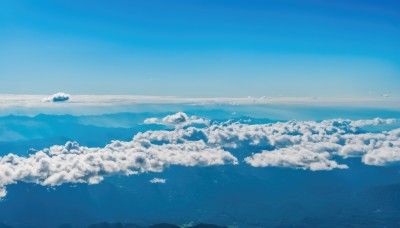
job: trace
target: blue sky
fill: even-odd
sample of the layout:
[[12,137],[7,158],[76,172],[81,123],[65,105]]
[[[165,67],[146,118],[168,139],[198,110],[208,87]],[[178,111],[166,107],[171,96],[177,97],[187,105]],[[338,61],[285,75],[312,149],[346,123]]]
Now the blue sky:
[[224,1],[165,1],[159,0],[121,1],[12,1],[0,0],[0,93],[47,94],[61,91],[73,94],[123,94],[195,97],[291,96],[366,97],[376,97],[385,94],[399,97],[398,87],[400,83],[400,4],[395,1],[346,1],[340,0],[329,3],[325,1],[240,1],[236,0]]

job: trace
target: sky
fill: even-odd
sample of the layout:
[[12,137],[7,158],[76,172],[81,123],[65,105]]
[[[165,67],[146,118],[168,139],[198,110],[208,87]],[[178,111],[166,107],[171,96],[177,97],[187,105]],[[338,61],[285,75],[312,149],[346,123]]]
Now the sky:
[[96,1],[58,1],[46,0],[38,1],[18,0],[12,1],[0,0],[0,94],[52,94],[58,92],[74,94],[148,95],[157,96],[208,97],[284,96],[293,97],[305,96],[320,97],[379,97],[384,96],[399,97],[400,73],[400,3],[394,0],[348,0],[327,1],[307,0],[298,1],[220,0],[192,0],[178,1],[174,0]]

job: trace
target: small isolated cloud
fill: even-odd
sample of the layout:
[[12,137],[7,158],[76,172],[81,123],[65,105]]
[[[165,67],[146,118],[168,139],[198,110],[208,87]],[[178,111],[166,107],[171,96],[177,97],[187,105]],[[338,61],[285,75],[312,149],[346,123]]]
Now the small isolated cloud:
[[150,180],[150,183],[157,184],[165,184],[166,183],[166,179],[158,178],[154,178]]
[[185,127],[185,126],[197,124],[202,125],[209,125],[210,121],[204,118],[199,118],[196,116],[191,116],[189,117],[186,113],[182,112],[179,112],[174,114],[166,116],[165,117],[161,119],[157,118],[149,118],[144,121],[145,124],[160,124],[169,126],[180,127]]
[[42,102],[64,102],[69,100],[71,96],[70,95],[70,94],[63,93],[59,92],[60,93],[53,94],[52,96],[45,98],[42,99]]

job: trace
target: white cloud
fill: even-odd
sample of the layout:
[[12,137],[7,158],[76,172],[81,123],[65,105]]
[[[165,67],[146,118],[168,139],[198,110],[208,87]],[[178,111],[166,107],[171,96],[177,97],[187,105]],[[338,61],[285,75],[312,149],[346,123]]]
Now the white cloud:
[[330,159],[331,158],[331,154],[327,152],[317,152],[307,149],[303,148],[300,146],[295,146],[293,147],[280,149],[272,151],[264,151],[261,153],[254,154],[253,156],[245,158],[245,161],[249,164],[254,167],[265,167],[269,166],[280,167],[288,167],[298,169],[308,169],[313,171],[330,170],[338,168],[339,169],[345,169],[349,167],[347,165],[339,164],[335,161]]
[[154,178],[152,179],[148,182],[155,184],[165,184],[166,183],[166,179],[158,178]]
[[176,125],[184,123],[188,121],[189,121],[190,118],[188,117],[186,113],[180,112],[174,114],[166,116],[167,117],[162,118],[162,122],[164,123]]
[[385,132],[375,137],[370,136],[369,142],[367,141],[369,147],[369,151],[363,155],[362,160],[365,164],[371,165],[382,166],[389,164],[394,164],[400,162],[400,129],[396,129],[396,130]]
[[191,166],[209,166],[231,164],[238,164],[237,158],[228,151],[233,148],[243,151],[252,150],[253,154],[245,155],[245,163],[255,167],[282,167],[315,171],[349,168],[344,162],[337,163],[336,158],[360,157],[365,164],[380,166],[400,162],[400,129],[381,132],[366,132],[360,131],[360,127],[382,124],[392,124],[394,120],[377,119],[371,120],[346,120],[338,119],[319,122],[311,121],[293,121],[252,125],[229,121],[200,126],[192,125],[200,120],[204,123],[202,118],[188,116],[184,113],[179,113],[159,119],[151,119],[146,122],[157,121],[164,124],[170,124],[176,127],[172,130],[149,131],[136,134],[130,142],[114,141],[103,148],[92,148],[80,146],[75,142],[69,142],[63,146],[56,146],[36,152],[27,157],[23,157],[11,154],[0,158],[0,197],[6,195],[5,186],[21,181],[48,186],[56,186],[65,183],[80,183],[97,184],[107,175],[126,175],[139,174],[145,172],[161,172],[166,168],[172,165]]
[[150,131],[136,135],[136,139],[143,138],[153,143],[160,143],[164,142],[173,143],[190,140],[203,140],[210,146],[218,146],[226,149],[233,148],[239,149],[251,147],[262,148],[263,152],[248,157],[244,160],[249,164],[258,167],[273,166],[308,169],[313,170],[328,170],[336,168],[342,169],[348,167],[337,163],[334,159],[339,156],[344,158],[353,157],[363,157],[364,163],[371,165],[382,165],[392,163],[399,159],[396,150],[386,160],[382,158],[372,163],[371,157],[382,156],[389,156],[389,154],[378,154],[376,150],[381,148],[384,152],[386,147],[400,148],[398,130],[376,133],[361,133],[360,128],[371,125],[391,124],[395,123],[396,119],[384,119],[376,118],[371,120],[348,120],[338,119],[319,122],[311,121],[293,121],[265,124],[257,124],[253,125],[230,122],[214,124],[204,128],[189,127],[185,129],[176,129],[172,131]]
[[169,126],[182,127],[195,124],[204,125],[209,125],[210,121],[206,119],[202,118],[198,118],[197,116],[193,116],[189,117],[186,113],[182,112],[179,112],[174,114],[166,116],[165,117],[161,119],[157,118],[149,118],[145,120],[144,121],[145,124],[160,124]]
[[275,166],[298,168],[314,170],[330,170],[334,168],[347,168],[347,165],[341,165],[333,160],[335,156],[340,156],[344,158],[353,157],[362,157],[362,161],[368,165],[376,165],[381,166],[400,162],[400,129],[396,129],[391,131],[378,133],[357,133],[358,127],[381,124],[392,124],[392,120],[376,120],[356,121],[357,122],[340,120],[332,121],[324,121],[320,123],[312,122],[298,122],[294,124],[284,124],[276,129],[273,125],[263,128],[263,131],[268,132],[268,136],[260,137],[257,132],[254,137],[239,137],[234,140],[236,146],[240,139],[244,139],[246,143],[260,145],[267,145],[272,149],[246,158],[245,161],[249,164],[256,167]]
[[160,120],[157,118],[148,118],[144,120],[144,124],[160,124]]
[[375,149],[369,152],[363,156],[362,161],[366,164],[371,165],[382,166],[393,163],[399,163],[400,161],[400,147],[380,147],[382,148]]
[[[144,138],[154,143],[161,142],[177,143],[183,140],[202,140],[211,146],[220,146],[227,149],[232,148],[242,148],[254,146],[260,148],[265,148],[264,154],[268,159],[279,158],[280,162],[272,163],[270,159],[266,166],[277,166],[292,167],[289,165],[293,160],[287,163],[283,162],[285,158],[289,159],[291,154],[296,162],[293,163],[293,168],[301,167],[308,169],[317,170],[316,165],[314,165],[319,163],[311,160],[309,164],[305,164],[305,161],[296,150],[300,149],[306,155],[315,155],[316,159],[320,159],[321,164],[328,164],[324,166],[320,169],[341,168],[345,167],[331,162],[336,155],[344,158],[353,157],[364,157],[369,158],[368,162],[364,158],[363,161],[367,164],[377,164],[379,163],[370,161],[371,157],[378,156],[376,149],[389,147],[400,147],[400,136],[396,133],[400,130],[395,130],[387,132],[373,133],[360,133],[360,128],[371,125],[391,124],[395,123],[396,119],[384,119],[377,118],[370,120],[355,120],[357,121],[339,119],[331,120],[326,120],[321,122],[309,121],[293,121],[265,124],[257,124],[253,125],[229,122],[218,124],[213,124],[205,128],[200,128],[190,127],[186,129],[176,129],[173,131],[150,131],[136,135],[135,138]],[[246,160],[250,165],[263,166],[255,160],[264,158],[264,156],[251,156]],[[380,159],[382,164],[393,162],[397,159],[397,156],[391,156],[391,158],[386,160]],[[325,151],[330,156],[325,156]]]
[[81,183],[96,184],[102,181],[105,176],[112,175],[129,175],[147,172],[160,172],[171,165],[192,166],[209,166],[229,164],[238,164],[237,160],[232,154],[217,147],[210,147],[202,141],[190,141],[178,144],[168,144],[156,145],[152,144],[147,140],[133,140],[129,142],[114,141],[103,148],[92,148],[80,146],[75,142],[68,142],[63,146],[55,146],[37,152],[26,157],[10,154],[0,158],[0,191],[1,195],[5,196],[5,186],[21,181],[31,183],[35,183],[46,186],[56,186],[66,183]]
[[[321,122],[309,121],[292,121],[276,123],[251,125],[239,123],[233,123],[229,122],[218,124],[213,124],[205,128],[198,128],[190,127],[186,129],[177,129],[173,131],[150,131],[136,135],[135,138],[145,138],[153,143],[158,142],[165,142],[176,143],[183,140],[204,140],[209,146],[220,146],[224,148],[244,148],[250,146],[254,146],[267,149],[263,153],[268,159],[279,158],[280,162],[268,162],[266,166],[280,166],[316,170],[320,169],[345,168],[332,160],[336,155],[344,158],[353,157],[370,157],[378,154],[372,151],[381,148],[385,148],[385,145],[392,145],[392,147],[400,147],[399,142],[400,137],[396,135],[396,130],[388,132],[376,133],[359,133],[359,128],[371,125],[392,124],[396,121],[393,119],[381,119],[377,118],[372,120],[358,120],[354,121],[338,119],[334,120],[326,120]],[[261,159],[265,156],[255,156],[253,155],[246,160],[250,165],[261,166],[256,159]],[[315,155],[315,159],[319,159],[320,162],[304,159],[311,155]],[[295,151],[300,149],[304,154],[304,156]],[[364,159],[366,164],[375,164],[370,162]],[[289,159],[287,163],[283,162],[285,158]],[[392,156],[391,161],[397,158]],[[289,160],[290,156],[295,160]],[[326,164],[319,166],[315,164]],[[305,164],[307,160],[310,164]]]
[[351,122],[351,126],[357,127],[361,127],[374,125],[374,126],[378,125],[389,124],[394,124],[396,121],[396,119],[388,119],[374,118],[376,119],[368,120],[359,120],[353,121]]
[[71,96],[69,94],[58,92],[60,93],[53,94],[52,96],[45,98],[42,99],[42,102],[64,102],[69,100]]

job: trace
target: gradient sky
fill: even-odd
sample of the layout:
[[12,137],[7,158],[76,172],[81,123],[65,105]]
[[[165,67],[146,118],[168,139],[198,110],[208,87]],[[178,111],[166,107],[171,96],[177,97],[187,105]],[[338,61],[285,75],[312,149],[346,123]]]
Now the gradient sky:
[[48,94],[61,91],[73,94],[122,94],[145,95],[170,95],[188,97],[294,96],[365,97],[378,97],[384,94],[400,96],[400,3],[395,0],[362,0],[310,1],[206,0],[153,0],[113,1],[95,0],[85,1],[67,0],[63,1],[47,0],[38,1],[0,0],[0,93],[37,94]]

